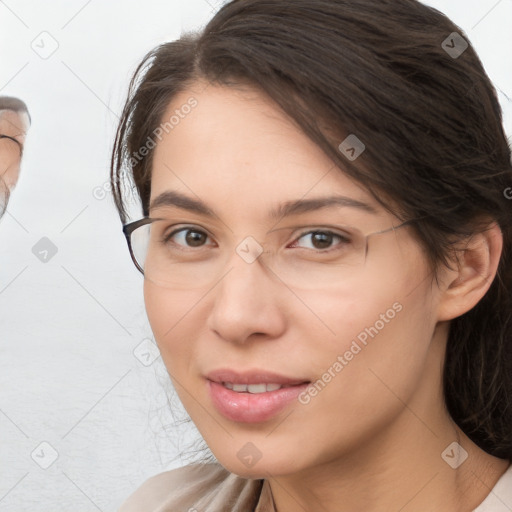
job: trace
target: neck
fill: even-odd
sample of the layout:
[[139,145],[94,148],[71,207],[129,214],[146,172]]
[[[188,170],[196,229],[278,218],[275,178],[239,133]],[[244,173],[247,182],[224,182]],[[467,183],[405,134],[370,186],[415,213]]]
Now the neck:
[[[509,465],[508,461],[491,456],[476,445],[457,427],[449,415],[444,404],[442,389],[442,370],[438,365],[444,346],[433,347],[421,386],[407,401],[396,397],[405,405],[399,414],[377,432],[368,432],[350,452],[332,460],[324,458],[322,463],[293,474],[268,478],[277,512],[286,512],[292,510],[312,512],[424,512],[429,509],[438,512],[470,511],[475,509],[486,497]],[[455,444],[453,449],[446,449],[457,442],[468,455],[467,460],[457,462],[457,456],[462,453]]]
[[[364,447],[345,457],[342,461],[337,460],[295,475],[269,479],[277,512],[296,510],[311,512],[387,512],[424,512],[429,509],[438,512],[470,511],[475,509],[485,498],[508,467],[509,462],[492,456],[481,450],[450,422],[449,426],[437,436],[424,427],[410,430],[410,436],[397,439],[390,435],[385,441],[378,436],[366,442]],[[458,449],[445,451],[452,442],[458,442],[468,454],[468,458],[456,469],[452,468],[445,459],[455,464]],[[403,417],[402,422],[409,423],[420,420],[414,419]]]

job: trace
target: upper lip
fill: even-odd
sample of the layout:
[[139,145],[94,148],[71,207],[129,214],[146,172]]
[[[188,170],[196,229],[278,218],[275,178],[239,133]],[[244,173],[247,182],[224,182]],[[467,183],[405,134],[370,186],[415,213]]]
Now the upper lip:
[[220,369],[209,372],[205,377],[211,381],[220,383],[225,382],[240,384],[259,384],[263,383],[268,384],[293,385],[302,384],[310,381],[306,379],[288,377],[275,373],[257,369],[243,372],[239,372],[229,369]]

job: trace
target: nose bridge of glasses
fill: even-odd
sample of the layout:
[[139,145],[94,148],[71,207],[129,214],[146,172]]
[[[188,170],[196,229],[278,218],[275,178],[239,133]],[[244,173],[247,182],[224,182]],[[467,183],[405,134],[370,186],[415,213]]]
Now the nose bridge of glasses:
[[267,241],[261,242],[251,235],[247,235],[236,246],[233,255],[232,253],[231,263],[236,267],[243,269],[248,266],[252,268],[253,271],[255,267],[265,271],[268,266],[268,260],[272,253],[272,250]]
[[[275,260],[279,249],[273,245],[272,241],[266,238],[264,242],[252,235],[246,235],[237,243],[230,245],[225,258],[221,258],[224,267],[228,267],[232,270],[238,269],[246,277],[250,277],[259,280],[264,276],[272,279],[278,264]],[[238,280],[242,276],[238,271],[233,274]]]

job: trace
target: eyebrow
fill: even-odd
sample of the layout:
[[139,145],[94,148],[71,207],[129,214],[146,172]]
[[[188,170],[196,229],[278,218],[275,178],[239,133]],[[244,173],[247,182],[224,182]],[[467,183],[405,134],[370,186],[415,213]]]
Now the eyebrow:
[[[305,213],[334,206],[349,207],[359,209],[374,214],[378,213],[374,207],[368,204],[355,199],[344,196],[337,195],[318,198],[292,200],[284,203],[273,209],[269,213],[269,219],[275,220],[289,216]],[[213,210],[200,200],[192,198],[175,191],[166,191],[155,198],[150,205],[150,210],[162,207],[171,206],[186,210],[190,212],[210,217],[217,217]]]

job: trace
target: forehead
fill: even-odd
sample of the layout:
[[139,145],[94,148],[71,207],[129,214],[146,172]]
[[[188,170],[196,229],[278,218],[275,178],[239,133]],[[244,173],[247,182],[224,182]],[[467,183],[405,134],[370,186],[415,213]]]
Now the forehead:
[[0,133],[8,134],[14,130],[19,133],[26,132],[29,126],[29,119],[27,113],[23,112],[18,112],[11,110],[6,109],[2,110],[0,108]]
[[338,193],[372,204],[379,211],[379,206],[366,190],[343,173],[322,150],[307,137],[266,95],[251,87],[238,88],[198,83],[174,97],[162,119],[162,127],[166,123],[173,128],[164,132],[154,151],[151,193],[152,199],[166,190],[175,190],[213,202],[237,201],[248,209],[269,208],[284,200]]

